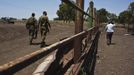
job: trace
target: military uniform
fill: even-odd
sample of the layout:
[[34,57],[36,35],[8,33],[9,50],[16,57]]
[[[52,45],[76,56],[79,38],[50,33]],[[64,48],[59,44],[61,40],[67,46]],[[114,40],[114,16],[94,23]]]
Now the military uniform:
[[32,40],[36,38],[37,36],[37,31],[38,29],[37,22],[36,18],[32,16],[32,17],[29,18],[26,23],[26,27],[29,31],[30,40],[30,44],[32,44]]
[[49,32],[48,24],[49,26],[48,17],[44,15],[40,17],[39,20],[40,29],[41,33],[41,36],[43,36],[47,34],[47,32]]
[[39,19],[39,23],[40,31],[42,39],[42,43],[46,42],[45,41],[46,36],[49,31],[50,26],[51,27],[49,23],[48,17],[46,15],[42,15]]

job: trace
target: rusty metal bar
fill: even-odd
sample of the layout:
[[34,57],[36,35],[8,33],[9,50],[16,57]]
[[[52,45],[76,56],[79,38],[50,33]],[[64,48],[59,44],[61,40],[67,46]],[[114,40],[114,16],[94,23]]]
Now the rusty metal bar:
[[93,18],[91,19],[95,19],[87,13],[81,8],[77,6],[77,5],[73,3],[69,0],[60,0],[66,3],[71,5],[71,6],[75,8],[81,12],[85,15],[88,15],[86,16]]

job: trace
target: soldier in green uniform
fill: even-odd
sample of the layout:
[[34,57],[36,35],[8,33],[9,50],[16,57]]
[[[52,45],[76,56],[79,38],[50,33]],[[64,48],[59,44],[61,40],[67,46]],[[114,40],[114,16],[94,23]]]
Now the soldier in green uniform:
[[31,17],[29,18],[28,19],[26,23],[26,27],[29,31],[30,41],[30,46],[32,43],[33,39],[36,39],[37,37],[38,26],[37,25],[37,19],[35,17],[35,13],[32,13]]
[[45,40],[46,36],[49,31],[49,30],[51,27],[50,23],[49,22],[48,15],[47,17],[47,12],[45,11],[44,10],[43,14],[39,19],[39,25],[38,23],[39,26],[42,39],[41,43],[41,47],[43,47],[45,44]]

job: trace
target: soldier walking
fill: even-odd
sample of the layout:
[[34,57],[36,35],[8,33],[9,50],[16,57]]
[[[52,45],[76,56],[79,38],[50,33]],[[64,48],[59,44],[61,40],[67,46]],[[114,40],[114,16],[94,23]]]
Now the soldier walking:
[[47,33],[48,33],[50,28],[51,28],[51,26],[49,22],[48,15],[47,17],[47,12],[45,11],[44,10],[43,14],[39,19],[39,25],[38,23],[39,26],[42,39],[41,43],[41,47],[43,47],[45,45],[45,41]]
[[33,39],[36,39],[37,37],[38,27],[37,23],[37,19],[35,17],[35,13],[32,13],[31,17],[29,18],[28,19],[26,23],[26,27],[29,31],[30,41],[30,46],[32,43]]

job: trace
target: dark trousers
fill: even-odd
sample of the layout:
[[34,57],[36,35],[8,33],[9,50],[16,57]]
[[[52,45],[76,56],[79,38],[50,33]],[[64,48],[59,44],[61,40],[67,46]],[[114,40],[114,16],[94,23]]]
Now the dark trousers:
[[106,36],[107,40],[107,44],[111,44],[111,43],[113,32],[107,32]]

